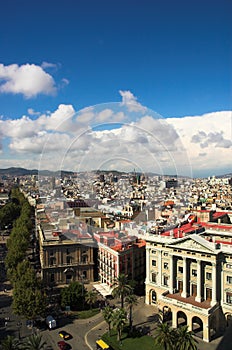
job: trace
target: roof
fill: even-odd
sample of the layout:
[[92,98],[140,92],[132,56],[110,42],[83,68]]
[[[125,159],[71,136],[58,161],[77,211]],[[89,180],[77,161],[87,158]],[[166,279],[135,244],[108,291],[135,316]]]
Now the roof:
[[109,349],[109,345],[105,343],[102,339],[98,340],[96,342],[97,346],[98,344],[101,348],[102,349]]
[[[188,250],[201,251],[205,248],[207,250],[212,252],[213,253],[218,253],[222,250],[215,248],[215,243],[207,241],[206,239],[202,237],[198,234],[193,234],[179,239],[177,239],[169,244],[169,246],[173,247],[174,246],[178,246],[182,249],[183,248],[187,248]],[[186,242],[187,243],[188,240],[190,242],[187,244],[183,244]]]

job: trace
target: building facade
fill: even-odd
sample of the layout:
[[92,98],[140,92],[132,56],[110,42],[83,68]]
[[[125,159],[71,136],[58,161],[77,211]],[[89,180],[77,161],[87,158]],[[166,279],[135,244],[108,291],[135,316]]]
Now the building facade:
[[145,241],[137,238],[128,236],[123,239],[117,238],[113,235],[102,234],[95,234],[94,236],[98,243],[98,261],[99,281],[104,285],[108,286],[108,291],[111,292],[113,286],[120,274],[125,274],[128,278],[128,280],[132,280],[136,282],[135,290],[137,293],[144,291],[145,272],[146,268],[145,259]]
[[[170,318],[172,326],[176,328],[182,325],[188,325],[188,329],[195,332],[202,337],[204,341],[209,342],[214,337],[223,333],[232,316],[232,244],[228,244],[218,243],[212,239],[214,233],[211,229],[210,233],[206,232],[195,234],[191,234],[181,238],[168,237],[155,235],[148,235],[146,238],[146,294],[145,299],[147,304],[153,304],[157,306]],[[221,236],[232,236],[232,232],[222,231]],[[217,236],[221,234],[217,230]]]
[[38,226],[38,232],[40,251],[41,275],[44,285],[48,287],[65,285],[73,281],[79,281],[82,283],[88,283],[94,281],[94,267],[96,264],[94,260],[94,246],[92,237],[88,234],[83,235],[67,231],[43,230],[39,224]]

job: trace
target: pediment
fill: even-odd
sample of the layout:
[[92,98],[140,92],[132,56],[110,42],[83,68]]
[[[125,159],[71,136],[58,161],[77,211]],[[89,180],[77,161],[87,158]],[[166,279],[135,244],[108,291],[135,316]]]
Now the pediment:
[[214,244],[207,241],[203,238],[199,236],[194,235],[190,236],[189,236],[176,241],[172,243],[168,246],[174,249],[181,249],[195,251],[199,251],[207,253],[207,252],[210,253],[215,252],[215,246]]

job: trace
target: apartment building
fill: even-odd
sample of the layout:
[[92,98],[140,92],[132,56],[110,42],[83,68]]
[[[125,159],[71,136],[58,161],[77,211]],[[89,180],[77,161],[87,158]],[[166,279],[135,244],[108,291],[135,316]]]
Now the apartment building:
[[108,232],[106,233],[102,233],[94,234],[94,237],[98,245],[98,263],[99,279],[101,284],[106,287],[106,292],[110,294],[113,285],[120,274],[124,274],[127,275],[129,280],[134,280],[136,283],[135,290],[137,293],[144,291],[145,271],[145,246],[146,242],[134,236],[120,235],[114,232]]
[[232,225],[210,225],[204,228],[203,232],[188,234],[180,237],[177,235],[155,235],[150,234],[146,235],[146,291],[145,300],[147,304],[153,304],[157,306],[170,318],[172,326],[176,328],[182,325],[188,325],[188,329],[195,332],[197,335],[202,337],[204,341],[209,342],[215,337],[223,333],[228,325],[232,318]]
[[67,230],[43,229],[41,225],[38,225],[38,234],[40,249],[41,275],[44,285],[51,287],[56,286],[61,286],[69,283],[72,281],[79,281],[82,283],[88,283],[94,281],[94,267],[97,263],[94,259],[94,243],[90,234],[81,232],[77,230]]

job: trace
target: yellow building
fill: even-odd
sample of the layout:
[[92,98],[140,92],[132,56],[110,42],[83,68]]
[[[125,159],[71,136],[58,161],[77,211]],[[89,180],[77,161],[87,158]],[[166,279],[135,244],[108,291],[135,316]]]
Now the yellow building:
[[[220,335],[224,332],[232,316],[232,244],[216,243],[212,236],[217,233],[217,240],[220,233],[217,231],[210,230],[210,234],[206,231],[199,234],[191,234],[181,238],[177,238],[158,235],[146,235],[146,293],[145,300],[147,304],[152,304],[159,307],[170,320],[172,327],[178,327],[182,325],[188,325],[188,329],[192,331],[202,338],[207,342]],[[232,238],[232,232],[223,230],[222,237],[229,236]]]

